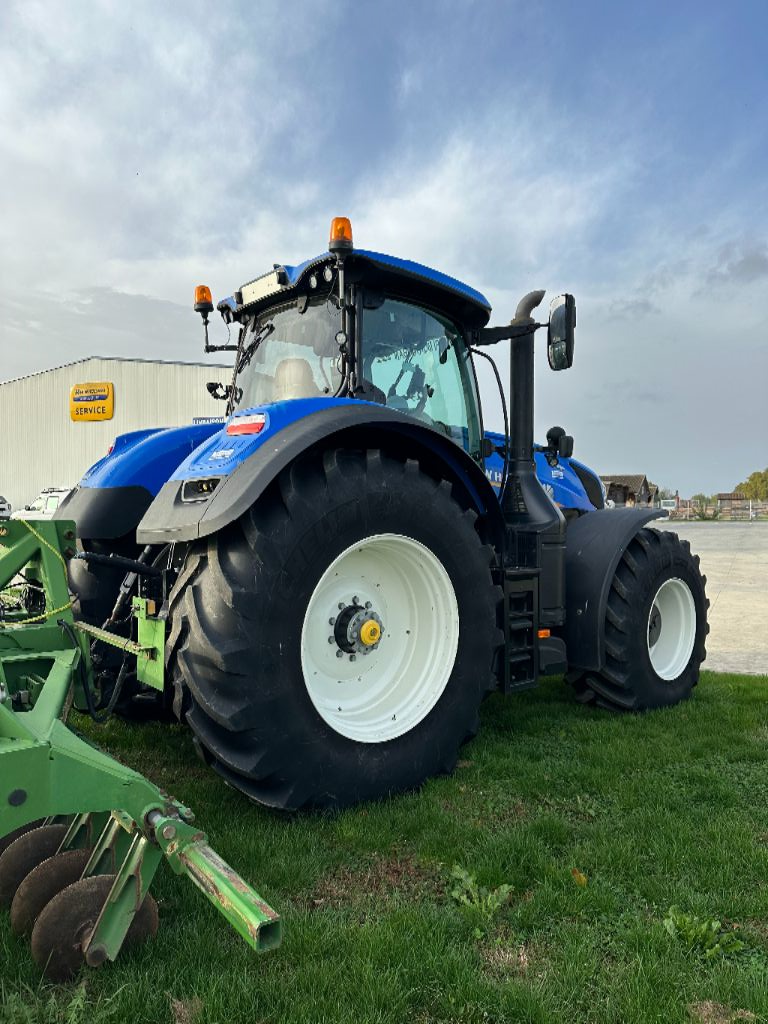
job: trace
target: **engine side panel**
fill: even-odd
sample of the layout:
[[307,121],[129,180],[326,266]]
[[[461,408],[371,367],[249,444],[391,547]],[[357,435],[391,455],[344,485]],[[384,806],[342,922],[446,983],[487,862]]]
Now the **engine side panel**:
[[[545,491],[556,505],[563,509],[572,509],[591,512],[603,506],[591,500],[584,483],[585,479],[589,482],[593,497],[597,498],[601,491],[599,479],[592,470],[572,458],[558,458],[555,465],[550,464],[544,452],[534,452],[536,474]],[[485,462],[486,474],[497,492],[501,484],[503,471],[503,457],[495,452]],[[496,447],[504,447],[504,435],[487,431],[485,435]]]

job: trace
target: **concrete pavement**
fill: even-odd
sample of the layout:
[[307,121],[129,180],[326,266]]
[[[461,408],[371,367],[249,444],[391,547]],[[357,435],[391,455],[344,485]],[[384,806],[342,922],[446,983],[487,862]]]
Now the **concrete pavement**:
[[702,570],[707,577],[706,591],[710,601],[709,615],[710,633],[707,642],[707,657],[703,667],[711,671],[756,674],[768,674],[768,523],[687,522],[677,521],[650,524],[657,528],[671,530],[690,542],[692,550],[700,556]]

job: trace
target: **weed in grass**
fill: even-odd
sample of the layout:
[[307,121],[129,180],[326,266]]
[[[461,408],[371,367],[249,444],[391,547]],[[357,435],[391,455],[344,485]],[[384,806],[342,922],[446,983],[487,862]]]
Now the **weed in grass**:
[[588,879],[586,875],[576,867],[571,869],[571,874],[578,887],[585,888],[588,884]]
[[490,976],[498,981],[504,981],[511,977],[521,977],[526,975],[530,967],[531,957],[528,947],[524,944],[516,944],[499,936],[495,941],[481,948],[481,955],[485,969]]
[[36,991],[26,986],[15,991],[9,989],[0,981],[0,1024],[97,1024],[114,1019],[118,1009],[113,998],[93,1000],[87,992],[85,981],[75,988],[62,988],[52,989],[42,986]]
[[375,857],[365,864],[356,867],[342,866],[320,880],[306,899],[301,901],[310,909],[338,909],[360,902],[399,900],[414,902],[444,896],[444,884],[439,865],[429,865],[418,862],[412,855],[396,854],[389,857]]
[[601,809],[600,804],[597,799],[589,794],[577,794],[573,797],[557,798],[546,796],[539,800],[539,810],[558,814],[570,821],[582,821],[591,822],[597,819]]
[[188,999],[177,999],[169,995],[170,1008],[174,1024],[196,1024],[202,1012],[202,1003],[200,999],[195,997]]
[[475,877],[459,865],[454,865],[451,872],[454,885],[450,892],[451,897],[467,915],[474,924],[473,934],[478,940],[486,935],[498,913],[509,901],[513,887],[505,883],[493,889],[479,885]]
[[723,929],[720,921],[712,918],[706,919],[690,914],[685,914],[677,906],[672,906],[664,920],[664,927],[669,934],[680,941],[692,952],[702,955],[707,959],[739,953],[747,949],[746,943],[739,938],[733,930],[727,931]]
[[693,1024],[734,1024],[739,1021],[757,1021],[756,1016],[750,1011],[742,1009],[735,1010],[721,1003],[708,1000],[706,1001],[693,1003],[688,1006],[688,1011]]

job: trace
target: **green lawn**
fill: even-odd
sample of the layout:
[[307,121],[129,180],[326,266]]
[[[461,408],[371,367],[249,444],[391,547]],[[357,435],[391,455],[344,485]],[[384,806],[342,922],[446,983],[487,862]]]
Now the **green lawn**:
[[[190,884],[163,867],[154,888],[162,915],[157,940],[64,988],[42,985],[27,948],[0,920],[1,1021],[24,1021],[279,1022],[420,1022],[664,1022],[768,1020],[768,679],[705,675],[694,700],[677,708],[635,718],[577,707],[561,680],[548,680],[539,690],[510,699],[494,697],[485,704],[481,736],[467,747],[455,776],[432,781],[420,793],[334,815],[282,817],[255,807],[219,782],[195,757],[188,735],[178,727],[110,725],[99,736],[108,749],[193,806],[212,843],[284,915],[285,939],[279,951],[253,955]],[[718,919],[744,942],[744,949],[707,957],[666,932],[663,923],[671,904],[702,919]],[[452,895],[454,864],[477,877],[469,901],[506,884],[513,888],[508,898],[486,899],[487,910],[462,904]]]

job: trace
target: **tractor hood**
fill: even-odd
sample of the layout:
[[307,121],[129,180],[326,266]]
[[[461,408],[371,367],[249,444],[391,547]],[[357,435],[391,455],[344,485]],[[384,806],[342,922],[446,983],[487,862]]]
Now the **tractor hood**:
[[203,442],[222,428],[219,422],[170,428],[155,428],[119,435],[107,455],[88,469],[79,484],[59,507],[53,518],[76,521],[78,537],[92,539],[114,539],[132,532],[156,495],[181,462]]

